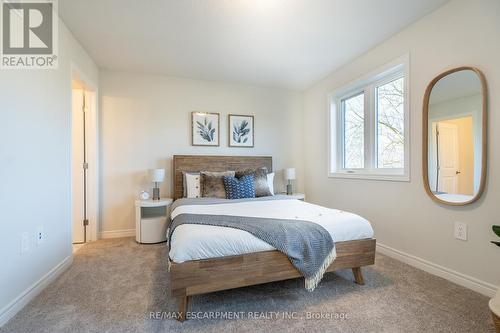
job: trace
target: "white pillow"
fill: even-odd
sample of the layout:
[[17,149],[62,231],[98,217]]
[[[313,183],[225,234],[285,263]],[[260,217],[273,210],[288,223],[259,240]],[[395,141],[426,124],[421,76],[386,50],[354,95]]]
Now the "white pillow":
[[274,195],[274,178],[275,174],[274,172],[272,173],[268,173],[267,176],[267,182],[271,195]]
[[200,174],[192,174],[186,173],[185,175],[186,183],[185,181],[186,191],[186,197],[189,198],[197,198],[201,197],[200,192]]

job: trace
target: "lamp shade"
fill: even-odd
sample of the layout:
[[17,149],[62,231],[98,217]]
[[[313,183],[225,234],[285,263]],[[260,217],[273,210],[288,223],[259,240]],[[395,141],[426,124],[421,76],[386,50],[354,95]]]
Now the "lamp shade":
[[152,183],[153,182],[162,182],[164,181],[165,173],[165,169],[153,169],[149,172]]
[[286,168],[285,171],[284,175],[286,180],[295,180],[296,178],[296,173],[295,168]]

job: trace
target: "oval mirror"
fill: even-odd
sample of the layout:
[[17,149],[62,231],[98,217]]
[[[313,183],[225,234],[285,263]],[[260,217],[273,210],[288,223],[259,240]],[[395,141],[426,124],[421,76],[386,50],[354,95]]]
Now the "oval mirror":
[[471,203],[477,200],[483,192],[486,174],[487,118],[487,97],[486,80],[481,71],[473,67],[460,67],[441,74],[431,81],[427,88],[424,99],[423,122],[423,165],[424,185],[427,192],[434,200],[444,204],[457,205],[463,205]]

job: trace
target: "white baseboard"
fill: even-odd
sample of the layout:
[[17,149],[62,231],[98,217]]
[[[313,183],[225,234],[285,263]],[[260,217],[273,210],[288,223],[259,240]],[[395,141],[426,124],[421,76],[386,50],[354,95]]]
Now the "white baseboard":
[[135,236],[135,229],[124,229],[122,230],[104,231],[99,233],[99,238],[101,239],[114,238],[128,237]]
[[21,310],[25,306],[33,299],[45,288],[61,274],[71,265],[73,257],[72,256],[68,256],[61,262],[41,278],[24,291],[15,299],[0,310],[0,328],[5,324]]
[[489,297],[493,297],[497,291],[498,287],[494,285],[470,276],[461,273],[412,255],[395,249],[377,242],[377,252],[383,254],[430,273],[467,288],[475,291]]

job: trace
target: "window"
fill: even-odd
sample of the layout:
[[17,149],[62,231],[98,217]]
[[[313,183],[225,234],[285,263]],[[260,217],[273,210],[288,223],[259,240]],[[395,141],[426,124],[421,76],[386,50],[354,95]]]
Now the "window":
[[364,164],[364,94],[362,93],[355,96],[351,97],[342,101],[343,120],[344,130],[344,143],[343,141],[344,151],[343,162],[344,168],[363,168]]
[[404,112],[404,77],[402,77],[384,84],[376,88],[377,115],[377,168],[404,168]]
[[409,181],[409,146],[408,138],[409,126],[408,103],[408,56],[405,59],[376,73],[354,83],[332,94],[331,98],[330,121],[330,145],[329,176],[334,177],[396,180]]

